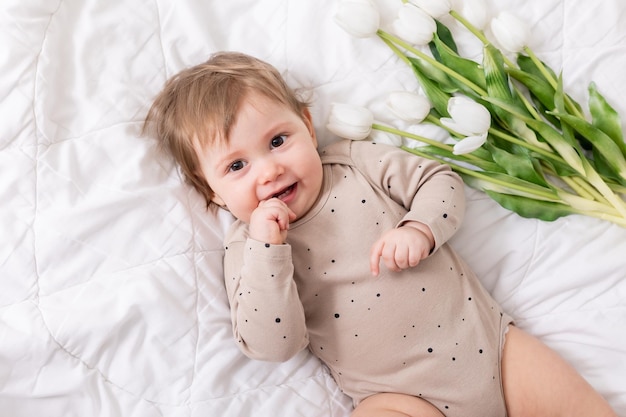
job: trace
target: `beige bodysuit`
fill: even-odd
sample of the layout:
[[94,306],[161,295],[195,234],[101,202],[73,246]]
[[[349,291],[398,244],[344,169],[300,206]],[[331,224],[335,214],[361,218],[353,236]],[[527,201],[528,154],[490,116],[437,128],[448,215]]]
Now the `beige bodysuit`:
[[[322,190],[317,202],[307,214],[290,225],[286,245],[270,245],[247,238],[247,225],[237,221],[228,233],[225,243],[225,281],[231,306],[234,335],[242,351],[250,357],[264,360],[283,361],[307,347],[327,365],[340,387],[356,403],[373,394],[383,392],[405,393],[428,400],[447,416],[501,417],[506,415],[500,376],[500,362],[506,329],[511,320],[482,286],[474,274],[446,243],[460,225],[464,211],[464,191],[461,179],[447,167],[389,146],[367,142],[341,141],[321,151],[324,176]],[[434,251],[416,267],[399,272],[390,272],[382,264],[380,276],[372,277],[369,265],[369,250],[382,233],[409,220],[421,221],[431,228],[436,241]]]

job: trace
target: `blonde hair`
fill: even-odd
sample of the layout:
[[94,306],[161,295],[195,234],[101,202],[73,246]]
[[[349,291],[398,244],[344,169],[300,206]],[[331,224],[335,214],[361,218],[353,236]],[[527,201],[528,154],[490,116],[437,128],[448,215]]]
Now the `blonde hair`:
[[202,173],[197,151],[217,142],[227,141],[241,102],[250,92],[256,92],[269,99],[281,103],[302,117],[309,104],[300,98],[286,83],[275,67],[263,61],[248,55],[236,52],[220,52],[213,55],[204,63],[185,69],[168,80],[163,89],[157,96],[147,114],[143,128],[144,135],[149,129],[155,135],[161,148],[171,155],[181,168],[185,180],[195,188],[205,199],[208,207],[214,194]]

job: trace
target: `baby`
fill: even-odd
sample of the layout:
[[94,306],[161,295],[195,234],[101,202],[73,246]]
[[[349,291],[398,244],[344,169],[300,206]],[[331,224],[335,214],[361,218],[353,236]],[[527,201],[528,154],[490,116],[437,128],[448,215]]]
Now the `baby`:
[[363,142],[339,141],[318,152],[316,135],[308,104],[297,97],[273,66],[245,54],[225,52],[213,55],[209,61],[183,71],[169,80],[149,111],[144,128],[153,127],[161,144],[177,160],[186,178],[208,201],[230,211],[237,219],[225,237],[224,278],[232,313],[233,332],[240,349],[251,358],[270,361],[285,361],[306,347],[324,362],[343,391],[354,400],[354,417],[429,416],[616,416],[607,404],[566,362],[539,341],[514,326],[513,321],[489,295],[472,272],[446,242],[460,226],[464,212],[463,181],[448,167],[386,145]]

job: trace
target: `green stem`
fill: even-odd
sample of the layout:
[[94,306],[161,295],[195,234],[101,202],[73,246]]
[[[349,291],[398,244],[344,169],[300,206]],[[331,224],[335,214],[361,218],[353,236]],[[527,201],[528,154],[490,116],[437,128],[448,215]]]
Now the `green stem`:
[[592,199],[587,199],[561,190],[556,192],[561,199],[575,209],[581,211],[603,213],[614,216],[619,216],[618,211],[608,203],[599,202]]
[[591,198],[597,200],[606,204],[610,204],[608,200],[583,178],[581,177],[571,177],[571,181],[591,194]]
[[[419,58],[427,62],[451,77],[462,83],[472,90],[481,97],[487,95],[488,93],[480,87],[458,73],[452,70],[438,61],[399,38],[380,29],[376,32],[380,38],[387,41],[398,45]],[[407,58],[406,62],[410,62]]]
[[[587,186],[583,185],[586,184],[575,180],[575,178],[564,176],[563,177],[559,177],[562,181],[581,197],[590,200],[596,200],[599,194],[596,192],[592,191],[592,187]],[[606,201],[603,197],[601,201],[606,202]]]
[[502,139],[509,142],[526,148],[551,160],[562,164],[566,164],[563,158],[549,150],[538,147],[518,138],[506,133],[499,130],[493,127],[489,128],[489,134]]
[[616,193],[619,194],[626,196],[626,186],[613,182],[605,181],[611,190]]
[[594,169],[586,158],[582,158],[583,165],[585,169],[586,178],[591,185],[596,188],[620,214],[620,215],[626,219],[626,202],[616,195],[613,192]]
[[440,119],[436,117],[431,114],[428,114],[424,121],[426,121],[439,127],[445,130],[455,139],[462,139],[463,135],[460,134],[452,129],[451,129],[442,123],[441,123]]
[[[587,177],[572,176],[574,177],[561,176],[545,164],[541,164],[546,172],[554,177],[558,178],[565,183],[580,196],[588,200],[597,201],[616,210],[626,218],[624,211],[619,209],[619,205],[624,206],[618,202],[619,198],[614,194],[610,188],[594,170],[592,174],[587,171]],[[593,170],[590,165],[586,168]]]
[[[575,183],[571,177],[559,176],[552,168],[552,167],[543,161],[541,161],[540,164],[542,171],[550,177],[545,179],[557,179],[561,181],[568,186],[581,197],[586,198],[593,200],[594,198],[592,194],[582,187],[577,183]],[[557,192],[566,192],[558,187],[551,181],[549,181],[552,188]]]
[[[453,153],[453,146],[431,139],[391,127],[374,123],[372,125],[372,129],[378,130],[394,134],[414,140],[415,140],[448,152]],[[471,153],[467,153],[462,155],[465,160],[470,163],[483,161],[485,160]],[[428,115],[426,120],[433,119],[433,123],[445,129],[448,129],[440,123],[438,119],[430,115]]]
[[390,49],[402,60],[408,65],[411,66],[411,62],[405,54],[392,42],[391,41],[384,38],[381,38]]
[[616,215],[602,211],[586,210],[573,207],[572,212],[576,214],[597,218],[602,220],[609,221],[623,227],[626,227],[626,219],[617,215]]
[[460,14],[454,10],[450,10],[450,15],[460,23],[473,34],[485,45],[490,43],[484,34],[484,32],[476,27],[470,22],[466,19]]
[[529,47],[525,46],[524,50],[536,66],[540,71],[544,77],[550,84],[555,91],[558,87],[558,83],[547,70],[544,64],[543,64]]
[[[560,176],[548,165],[542,161],[541,166],[545,173],[549,175],[551,178],[560,180],[577,194],[573,196],[586,200],[590,204],[594,203],[599,204],[604,207],[604,211],[610,209],[611,213],[618,214],[617,210],[590,184],[586,180],[585,178],[574,176]],[[549,182],[551,186],[560,196],[565,195],[570,195],[572,194],[558,187],[553,182]]]
[[543,119],[539,114],[532,104],[529,101],[526,97],[514,83],[513,85],[512,85],[519,98],[522,102],[524,105],[526,109],[533,118],[537,120],[542,121]]
[[537,199],[547,201],[555,201],[555,194],[547,191],[543,192],[536,189],[532,189],[519,185],[496,179],[479,171],[474,170],[467,168],[445,159],[419,151],[418,149],[412,148],[402,148],[408,151],[422,157],[440,162],[440,163],[448,165],[457,172],[480,179],[505,188],[519,192],[523,195],[534,195]]
[[[452,146],[444,144],[440,142],[404,131],[391,127],[374,123],[372,125],[372,129],[378,130],[394,134],[416,140],[440,149],[450,152],[452,152],[453,148]],[[470,156],[469,154],[465,156]]]

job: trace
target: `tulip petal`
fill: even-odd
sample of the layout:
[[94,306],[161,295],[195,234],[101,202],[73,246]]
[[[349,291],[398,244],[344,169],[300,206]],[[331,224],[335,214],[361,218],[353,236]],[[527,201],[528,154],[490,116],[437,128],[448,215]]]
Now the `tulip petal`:
[[352,126],[344,124],[332,123],[326,125],[327,129],[336,135],[342,138],[353,140],[361,140],[366,139],[369,135],[371,131],[370,129],[364,130],[357,130]]
[[364,107],[342,103],[333,103],[331,106],[331,112],[330,117],[348,124],[359,126],[370,126],[373,122],[373,116],[370,110]]
[[527,44],[530,37],[530,28],[525,22],[510,12],[504,11],[499,14],[491,23],[491,29],[496,39],[501,46],[508,51],[516,53],[522,50]]
[[405,3],[399,10],[398,17],[392,24],[393,29],[396,35],[412,44],[421,46],[426,45],[432,40],[437,29],[435,20],[426,13],[417,7],[409,3]]
[[463,0],[462,2],[460,14],[473,25],[477,28],[483,30],[487,24],[488,20],[487,7],[484,0]]
[[445,118],[441,117],[440,120],[441,124],[452,131],[457,133],[460,135],[465,136],[469,136],[474,135],[472,131],[468,130],[462,125],[455,121],[454,119],[450,118]]
[[425,119],[429,112],[431,107],[430,103],[426,97],[416,94],[404,91],[397,91],[389,94],[386,103],[387,108],[397,117],[404,121],[421,122]]
[[460,155],[470,153],[476,150],[482,146],[486,141],[487,137],[487,133],[476,136],[469,136],[455,144],[453,148],[453,153],[456,155]]
[[380,18],[378,10],[373,3],[367,0],[352,0],[348,1],[342,1],[338,4],[336,13],[333,20],[343,29],[351,35],[358,38],[363,38],[370,37],[376,34],[380,24]]
[[491,116],[488,110],[480,104],[468,98],[461,96],[451,97],[448,103],[448,112],[460,130],[456,131],[466,135],[479,135],[486,132],[490,128],[491,122]]
[[410,0],[408,1],[421,9],[432,17],[438,19],[449,13],[451,9],[451,4],[449,0]]
[[373,116],[370,110],[363,107],[341,103],[332,103],[331,110],[327,127],[333,133],[343,138],[354,140],[361,140],[367,138],[371,131],[371,127],[373,122]]

